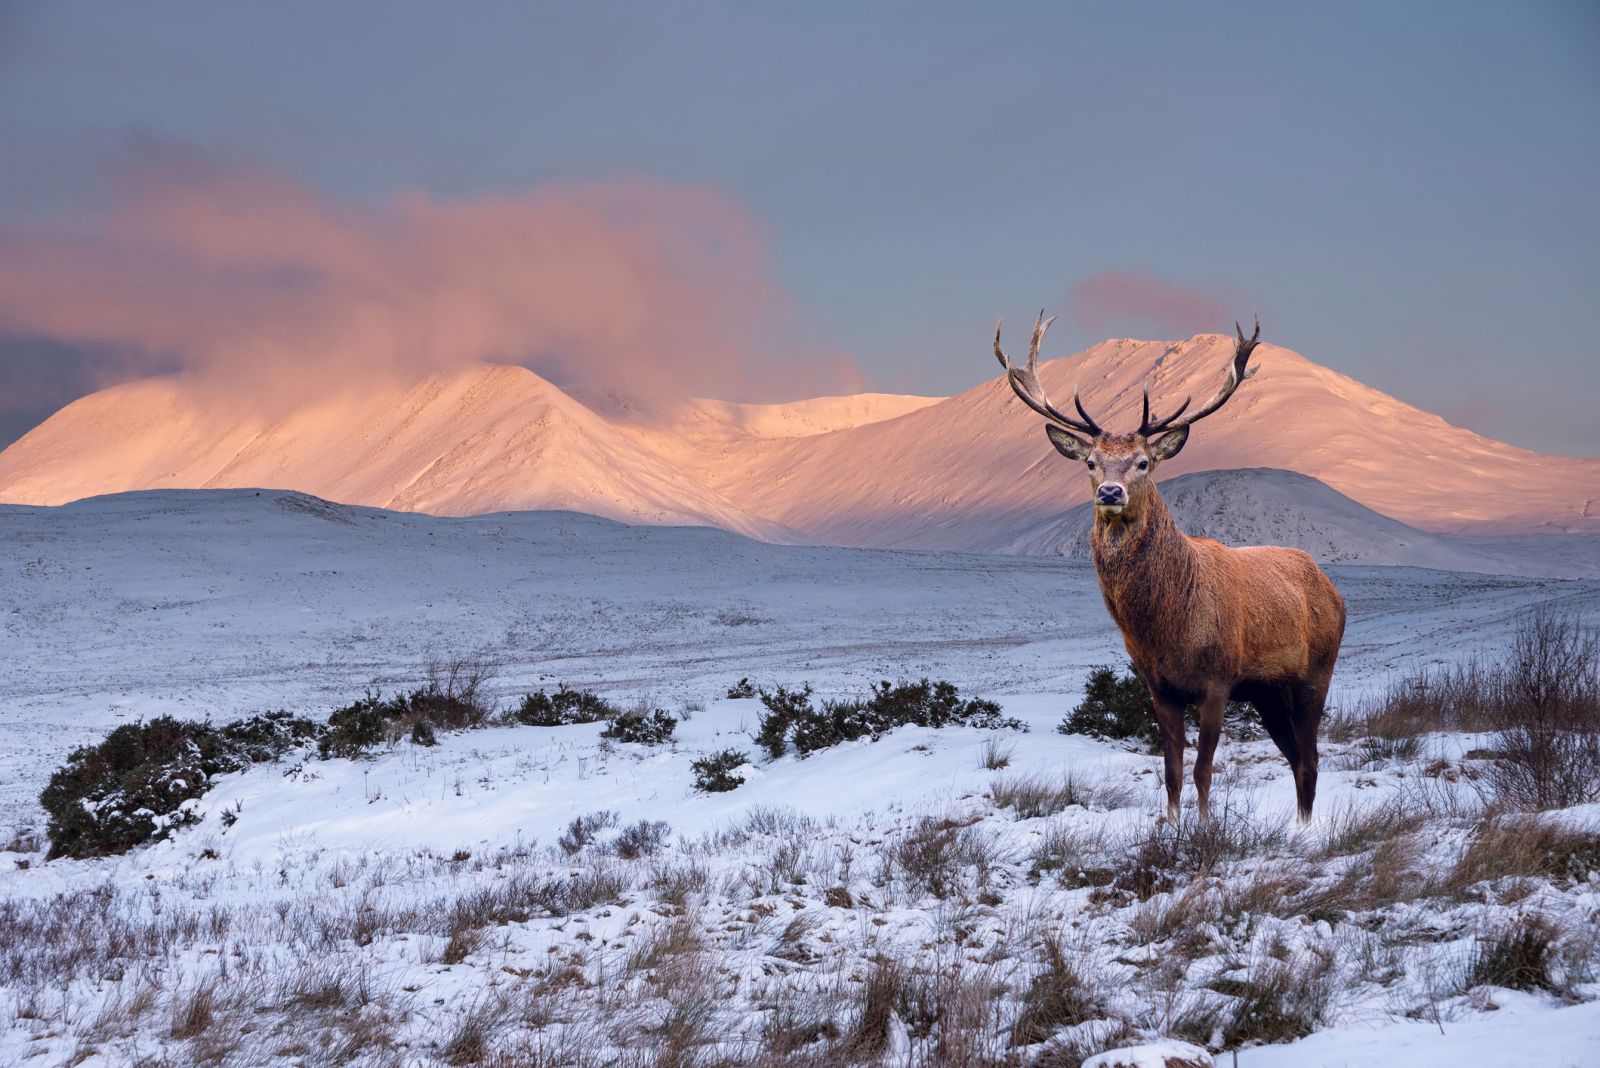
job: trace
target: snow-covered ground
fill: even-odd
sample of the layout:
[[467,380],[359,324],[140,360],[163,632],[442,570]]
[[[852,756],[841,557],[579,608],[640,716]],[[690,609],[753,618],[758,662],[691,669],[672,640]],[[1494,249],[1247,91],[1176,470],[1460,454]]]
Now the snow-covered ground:
[[[201,802],[201,824],[120,859],[44,862],[37,852],[0,855],[0,1063],[335,1063],[839,1063],[1069,1063],[1061,1049],[1124,1045],[1144,1035],[1199,1032],[1238,990],[1288,975],[1317,996],[1318,1033],[1295,1043],[1243,1049],[1240,1065],[1451,1064],[1600,1064],[1600,1013],[1559,997],[1461,985],[1477,937],[1535,913],[1572,932],[1600,921],[1600,875],[1451,882],[1464,847],[1481,831],[1473,737],[1437,734],[1405,761],[1329,742],[1315,823],[1296,828],[1286,768],[1268,742],[1225,741],[1218,787],[1229,815],[1225,865],[1181,885],[1127,891],[1120,880],[1162,844],[1155,758],[1054,730],[1094,664],[1123,662],[1088,565],[1068,560],[772,546],[710,529],[628,527],[576,514],[534,513],[451,519],[339,506],[291,493],[246,491],[132,493],[53,509],[0,507],[0,847],[44,822],[33,798],[69,750],[118,724],[163,713],[221,720],[272,707],[323,715],[375,685],[391,690],[420,681],[430,660],[470,654],[492,663],[502,699],[563,681],[683,715],[673,744],[652,748],[602,739],[599,725],[484,728],[358,761],[301,759],[225,777]],[[1352,617],[1332,703],[1349,708],[1405,671],[1495,647],[1538,604],[1600,619],[1600,584],[1364,567],[1331,569]],[[881,679],[939,677],[1000,701],[1028,732],[904,728],[883,739],[753,765],[735,792],[694,793],[690,762],[725,746],[748,751],[761,704],[722,696],[743,676],[848,696]],[[1042,974],[1090,1006],[1058,1034],[1019,1031],[1018,1017],[1050,1000]],[[1073,778],[1072,800],[1023,819],[1007,788]],[[616,836],[643,821],[670,825],[661,850],[621,856]],[[614,813],[595,841],[570,852],[555,845],[576,816]],[[1592,999],[1578,944],[1563,944],[1576,991]],[[1388,827],[1359,849],[1354,825]]]

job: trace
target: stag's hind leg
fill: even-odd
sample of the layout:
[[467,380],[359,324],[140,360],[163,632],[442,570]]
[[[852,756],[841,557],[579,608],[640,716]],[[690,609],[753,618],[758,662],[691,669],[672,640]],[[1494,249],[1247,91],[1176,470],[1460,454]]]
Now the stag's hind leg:
[[1295,767],[1295,776],[1299,817],[1302,823],[1310,821],[1315,797],[1318,772],[1318,733],[1325,706],[1328,679],[1314,679],[1292,687],[1292,725],[1300,759]]
[[[1262,683],[1238,689],[1233,695],[1235,699],[1247,701],[1257,710],[1265,729],[1287,761],[1296,784],[1297,798],[1300,794],[1304,756],[1296,730],[1295,701],[1286,686]],[[1315,773],[1313,769],[1312,780],[1314,791]]]

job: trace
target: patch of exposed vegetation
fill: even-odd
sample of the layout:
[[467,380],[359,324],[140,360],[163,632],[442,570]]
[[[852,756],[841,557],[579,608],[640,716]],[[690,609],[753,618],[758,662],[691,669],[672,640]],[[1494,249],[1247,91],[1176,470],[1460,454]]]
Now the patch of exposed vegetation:
[[753,738],[773,760],[792,750],[801,757],[822,749],[863,738],[876,740],[895,728],[910,725],[938,728],[964,726],[993,730],[1001,729],[1026,730],[1020,720],[1002,715],[998,703],[980,698],[961,699],[957,686],[946,681],[924,680],[894,684],[884,681],[870,691],[866,699],[824,700],[819,708],[812,704],[813,691],[809,685],[795,691],[781,687],[759,693],[766,711]]
[[621,711],[614,705],[590,691],[572,689],[562,682],[553,694],[542,691],[526,694],[521,703],[506,714],[511,722],[529,726],[549,727],[597,722],[612,719]]
[[256,762],[269,761],[315,741],[324,728],[314,722],[279,711],[259,714],[221,726],[166,717],[116,727],[100,744],[78,748],[52,776],[39,798],[48,815],[49,858],[100,856],[124,852],[143,842],[162,839],[173,829],[199,822],[189,802],[202,796],[216,776],[240,770]]
[[600,736],[618,741],[649,745],[659,745],[670,741],[674,733],[678,719],[659,709],[649,710],[637,709],[616,714]]
[[749,755],[741,750],[725,749],[719,752],[693,761],[691,767],[694,777],[694,789],[701,792],[727,792],[744,784],[744,778],[736,773],[737,769],[749,763]]

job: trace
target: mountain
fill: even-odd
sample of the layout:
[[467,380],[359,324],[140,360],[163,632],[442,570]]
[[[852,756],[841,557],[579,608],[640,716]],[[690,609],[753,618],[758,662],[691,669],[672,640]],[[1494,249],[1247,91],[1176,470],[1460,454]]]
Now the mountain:
[[[1308,474],[1384,515],[1432,532],[1519,533],[1600,530],[1600,459],[1545,456],[1482,437],[1276,346],[1262,345],[1253,363],[1260,371],[1222,410],[1196,426],[1186,450],[1161,468],[1162,481],[1192,471],[1266,466]],[[835,545],[961,549],[985,544],[1000,531],[1029,527],[1087,499],[1088,481],[1081,467],[1058,456],[1042,433],[1042,420],[1017,401],[999,377],[955,397],[896,418],[802,440],[776,441],[696,472],[707,483],[751,511]],[[1142,386],[1148,378],[1156,410],[1169,410],[1190,393],[1201,403],[1220,384],[1233,348],[1230,337],[1201,335],[1180,343],[1111,340],[1068,358],[1041,363],[1040,376],[1053,399],[1069,404],[1075,383],[1094,417],[1114,431],[1137,426]]]
[[802,535],[745,511],[650,451],[637,448],[631,435],[525,368],[484,365],[428,377],[415,385],[308,403],[275,420],[247,417],[237,422],[215,415],[205,399],[172,377],[134,382],[92,394],[67,406],[0,455],[0,499],[45,505],[138,488],[291,487],[329,500],[440,514],[466,514],[514,510],[567,509],[631,522],[716,526],[773,542],[805,541]]
[[[273,419],[252,413],[247,398],[219,398],[180,378],[156,378],[114,387],[73,402],[0,454],[0,501],[47,504],[137,488],[262,487],[293,489],[344,502],[446,514],[566,508],[635,523],[710,525],[773,541],[817,541],[848,546],[977,550],[1050,538],[1047,528],[1087,497],[1087,476],[1049,447],[1040,423],[999,377],[948,399],[871,394],[763,406],[697,399],[667,410],[645,410],[615,395],[570,395],[523,368],[485,363],[355,395],[319,397]],[[1161,470],[1163,485],[1192,472],[1266,467],[1303,474],[1416,534],[1383,527],[1358,552],[1401,557],[1419,534],[1517,535],[1600,531],[1600,459],[1545,456],[1481,437],[1277,346],[1262,345],[1254,361],[1261,371],[1223,410],[1196,427],[1188,447]],[[1137,423],[1141,386],[1148,380],[1157,410],[1168,410],[1189,393],[1202,400],[1218,386],[1231,353],[1231,338],[1200,334],[1181,343],[1115,339],[1041,366],[1041,378],[1059,402],[1079,384],[1089,411],[1112,430]],[[1273,540],[1244,517],[1240,540]],[[1227,514],[1243,516],[1252,498],[1233,497]],[[996,369],[978,344],[973,365]]]
[[[1380,514],[1307,475],[1271,469],[1194,472],[1163,481],[1161,493],[1179,528],[1189,535],[1212,538],[1228,545],[1276,545],[1302,549],[1324,564],[1392,565],[1525,576],[1600,577],[1600,535],[1491,537],[1427,533]],[[1091,505],[1087,502],[1029,528],[997,535],[992,541],[974,548],[994,553],[1091,559],[1090,534],[1094,519]]]

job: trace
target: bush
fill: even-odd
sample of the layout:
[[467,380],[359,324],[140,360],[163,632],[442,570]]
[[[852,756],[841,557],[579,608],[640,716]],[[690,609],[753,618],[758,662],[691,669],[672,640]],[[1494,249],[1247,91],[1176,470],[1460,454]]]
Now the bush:
[[203,795],[216,776],[244,769],[255,762],[273,760],[316,737],[321,728],[311,721],[278,712],[260,714],[220,727],[168,717],[117,727],[99,745],[77,748],[53,775],[39,798],[49,817],[48,832],[51,842],[48,857],[90,857],[122,853],[146,841],[159,840],[176,828],[199,822],[188,802]]
[[570,856],[575,855],[591,844],[600,831],[615,826],[617,821],[617,814],[610,810],[603,810],[574,818],[567,829],[557,840],[557,844],[564,853]]
[[1057,730],[1064,734],[1078,734],[1113,740],[1136,739],[1152,752],[1159,751],[1160,741],[1154,710],[1145,682],[1130,665],[1128,674],[1119,678],[1112,667],[1105,665],[1093,668],[1085,685],[1084,698],[1069,714]]
[[363,698],[330,714],[327,730],[319,739],[319,753],[322,758],[353,758],[408,736],[416,743],[427,746],[437,744],[437,730],[460,730],[483,726],[489,720],[489,708],[479,699],[477,682],[461,687],[454,680],[435,677],[424,686],[408,693],[386,698],[371,690]]
[[[1109,740],[1135,740],[1151,753],[1161,752],[1160,734],[1147,684],[1130,663],[1127,675],[1119,677],[1110,665],[1094,667],[1085,685],[1084,699],[1074,708],[1057,728],[1059,733],[1084,735]],[[1224,710],[1224,732],[1230,737],[1243,740],[1263,737],[1265,733],[1249,703],[1229,701]],[[1197,723],[1197,711],[1191,705],[1186,711],[1186,723],[1192,727]]]
[[614,843],[615,853],[624,860],[633,860],[652,855],[662,850],[671,827],[665,821],[648,821],[642,820],[620,831]]
[[811,686],[798,690],[776,689],[759,693],[766,710],[754,739],[773,760],[785,754],[791,746],[800,756],[841,743],[867,737],[875,740],[896,727],[911,725],[940,728],[955,725],[992,729],[1027,729],[1018,719],[1001,716],[998,703],[982,699],[961,699],[957,687],[947,681],[933,682],[923,680],[895,685],[885,681],[872,690],[866,700],[825,701],[819,710],[811,705]]
[[596,722],[613,718],[620,712],[616,707],[592,692],[569,689],[563,682],[553,695],[542,691],[526,695],[520,706],[510,712],[510,719],[523,725],[547,727]]
[[1468,967],[1464,985],[1469,989],[1482,984],[1526,991],[1544,990],[1554,992],[1558,989],[1551,972],[1555,930],[1538,916],[1527,916],[1477,939]]
[[795,721],[812,714],[810,699],[814,691],[807,683],[801,690],[789,690],[781,685],[769,692],[764,689],[759,692],[760,699],[766,710],[753,740],[765,751],[769,759],[777,759],[786,753],[788,746],[788,734]]
[[695,778],[694,789],[701,792],[724,792],[733,790],[744,783],[744,778],[735,774],[736,769],[748,763],[748,754],[740,750],[727,749],[694,761],[691,766]]
[[1569,617],[1541,609],[1520,626],[1507,657],[1489,672],[1489,721],[1495,729],[1494,758],[1486,777],[1493,799],[1501,806],[1536,810],[1564,808],[1600,799],[1600,695],[1600,635]]
[[649,745],[663,744],[671,739],[677,722],[676,718],[660,710],[655,710],[647,713],[643,711],[630,711],[617,714],[600,736],[620,741]]
[[757,697],[757,690],[751,683],[748,677],[740,679],[738,683],[728,689],[726,695],[727,699],[751,699]]

